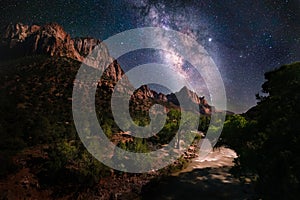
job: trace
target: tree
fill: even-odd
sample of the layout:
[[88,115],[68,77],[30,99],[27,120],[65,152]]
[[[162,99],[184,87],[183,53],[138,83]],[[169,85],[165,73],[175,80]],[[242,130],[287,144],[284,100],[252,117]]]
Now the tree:
[[300,125],[299,121],[300,117],[300,62],[289,65],[286,65],[265,74],[266,81],[262,86],[263,95],[257,95],[258,99],[258,105],[252,108],[243,116],[233,116],[226,121],[223,132],[224,139],[227,144],[236,150],[239,156],[236,162],[239,173],[251,173],[257,177],[256,186],[263,198],[299,199],[300,195],[300,189],[299,185],[300,177],[300,158],[299,154],[300,150]]

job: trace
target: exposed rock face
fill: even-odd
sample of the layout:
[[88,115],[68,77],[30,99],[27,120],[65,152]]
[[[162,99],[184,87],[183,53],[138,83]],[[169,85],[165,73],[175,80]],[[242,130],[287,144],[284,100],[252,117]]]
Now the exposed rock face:
[[114,61],[113,64],[104,71],[104,76],[108,77],[111,81],[117,83],[122,77],[124,73],[124,72],[121,67],[117,62],[118,61]]
[[99,45],[101,42],[100,40],[93,38],[75,38],[74,40],[73,38],[74,44],[74,46],[77,51],[80,55],[85,56],[86,56],[91,53],[95,46]]
[[195,107],[193,106],[194,104],[199,105],[199,109],[201,114],[211,114],[212,111],[212,107],[208,104],[204,97],[200,97],[194,92],[190,90],[187,87],[183,87],[179,92],[173,93],[166,95],[167,100],[178,106],[180,106],[179,99],[183,100],[183,104],[187,105],[188,106],[184,109],[190,109],[194,110]]
[[[167,95],[160,93],[158,93],[150,89],[147,85],[144,85],[137,89],[136,89],[132,98],[133,103],[140,102],[142,101],[145,105],[145,109],[149,109],[151,105],[155,102],[156,103],[161,103],[163,104],[168,103],[173,105],[176,107],[182,106],[181,104],[180,106],[178,99],[182,99],[187,106],[183,107],[181,107],[185,110],[193,110],[194,112],[194,108],[199,108],[200,113],[203,114],[211,114],[212,110],[212,108],[207,102],[203,96],[199,98],[197,94],[186,87],[183,87],[179,92],[173,93]],[[140,108],[144,108],[142,107],[141,107],[141,103],[138,103]],[[148,103],[151,102],[153,103]]]
[[[147,111],[155,104],[162,104],[168,108],[172,108],[179,109],[180,107],[184,110],[189,110],[193,111],[198,110],[201,114],[205,114],[210,115],[214,109],[207,102],[204,97],[200,97],[194,92],[190,90],[186,87],[183,87],[179,92],[168,94],[158,93],[155,91],[150,89],[148,85],[143,85],[137,89],[132,86],[126,76],[124,76],[124,72],[119,64],[115,61],[104,71],[103,75],[102,80],[99,84],[101,93],[103,98],[110,100],[112,94],[115,89],[116,85],[120,79],[126,79],[122,80],[123,84],[122,87],[118,87],[118,91],[122,94],[127,94],[130,90],[133,94],[130,100],[130,106],[132,110]],[[179,103],[178,99],[184,100],[183,104],[187,106],[184,107]]]
[[18,24],[14,24],[16,25],[8,25],[4,33],[2,34],[1,39],[1,45],[5,45],[10,47],[11,48],[15,47],[17,44],[17,43],[25,41],[25,40],[29,34],[36,30],[34,29],[38,29],[41,27],[37,26],[34,26],[31,30],[28,25]]
[[150,89],[147,85],[144,85],[142,86],[135,91],[135,97],[138,99],[143,100],[151,98],[154,99],[154,93],[157,93],[151,90]]
[[[34,25],[30,26],[19,23],[12,25],[8,25],[0,39],[0,57],[13,55],[18,56],[37,54],[44,54],[52,56],[57,56],[66,57],[80,61],[84,61],[85,64],[95,67],[101,67],[103,70],[109,63],[109,67],[104,71],[102,81],[98,83],[106,98],[110,98],[115,86],[120,79],[125,78],[124,85],[125,86],[118,88],[124,90],[134,90],[127,79],[124,75],[124,72],[119,64],[110,57],[106,46],[97,39],[88,37],[86,38],[76,38],[72,39],[70,35],[64,31],[63,27],[56,23],[50,23],[43,26]],[[183,87],[179,92],[173,93],[167,95],[153,91],[148,86],[144,85],[137,89],[135,91],[131,99],[133,101],[133,105],[138,104],[140,109],[148,109],[154,103],[170,104],[176,107],[180,107],[178,99],[187,99],[186,105],[195,105],[199,106],[201,114],[211,114],[212,108],[203,97],[199,98],[197,94],[186,87]],[[88,59],[83,59],[90,55],[96,45],[99,51],[95,51]]]
[[159,100],[159,101],[166,102],[168,101],[167,96],[161,93],[157,93],[159,94],[156,94],[155,98]]
[[172,102],[176,105],[179,105],[179,102],[177,98],[176,97],[176,96],[184,98],[188,97],[193,103],[200,104],[200,100],[196,93],[194,92],[193,92],[186,87],[184,87],[178,92],[169,94],[168,96],[167,94],[167,99]]
[[43,26],[34,25],[30,26],[19,23],[12,25],[8,25],[5,31],[2,35],[0,41],[0,46],[5,52],[5,48],[9,50],[17,56],[20,55],[29,55],[33,53],[38,54],[45,54],[53,56],[63,56],[71,58],[79,61],[83,61],[84,57],[91,53],[93,49],[96,45],[100,44],[100,40],[92,38],[78,38],[72,39],[69,34],[64,31],[63,27],[56,23],[50,23]]

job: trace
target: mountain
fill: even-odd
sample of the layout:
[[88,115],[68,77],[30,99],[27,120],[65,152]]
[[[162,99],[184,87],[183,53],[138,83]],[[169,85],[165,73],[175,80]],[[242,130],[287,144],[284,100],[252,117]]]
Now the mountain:
[[[149,106],[150,106],[154,103],[164,104],[167,108],[179,109],[181,105],[180,104],[178,98],[183,100],[183,102],[186,106],[181,108],[185,110],[189,110],[194,111],[195,106],[198,107],[201,114],[206,114],[208,115],[212,113],[213,107],[208,104],[204,97],[198,97],[198,95],[194,92],[190,90],[186,87],[183,87],[180,91],[173,93],[168,94],[166,95],[162,93],[157,93],[157,92],[150,89],[147,85],[143,85],[134,92],[134,96],[132,98],[134,102],[142,101],[144,102],[148,101],[154,102],[145,108],[146,110],[150,108]],[[143,106],[137,106],[140,107],[138,108],[143,110]],[[138,104],[141,105],[142,103]]]
[[[167,99],[171,102],[178,106],[179,106],[179,103],[177,98],[176,97],[184,99],[188,99],[186,100],[190,102],[183,102],[187,105],[190,105],[195,104],[199,105],[199,110],[201,114],[211,114],[213,107],[208,104],[204,96],[200,97],[194,92],[190,90],[185,86],[178,92],[172,93],[167,95]],[[190,109],[189,108],[193,109],[193,107],[190,107],[186,109]]]
[[[86,62],[92,66],[99,66],[98,60],[107,60],[108,55],[108,51],[106,47],[102,45],[100,40],[89,37],[84,38],[84,37],[71,38],[69,34],[64,31],[63,27],[56,23],[50,23],[43,26],[35,25],[25,25],[21,23],[8,25],[2,34],[0,40],[0,59],[5,60],[24,56],[41,55],[47,55],[51,56],[66,57],[77,61],[82,62],[86,56],[90,54],[97,45],[101,45],[101,52],[95,60],[89,60]],[[159,103],[169,107],[179,109],[179,103],[176,96],[186,98],[187,96],[189,100],[188,104],[197,104],[201,114],[211,114],[212,108],[203,97],[199,97],[196,93],[190,90],[186,87],[182,88],[179,92],[173,93],[167,95],[153,91],[147,86],[142,86],[135,91],[133,96],[130,100],[134,101],[132,105],[135,110],[147,110],[155,103]],[[111,58],[109,58],[112,62],[108,68],[104,72],[102,80],[98,84],[103,102],[110,98],[116,84],[123,76],[124,72],[119,64]],[[128,80],[126,81],[128,88],[133,89]]]
[[100,43],[100,40],[92,38],[71,38],[69,34],[64,31],[63,27],[56,23],[50,23],[43,26],[33,25],[25,25],[21,23],[8,25],[3,33],[2,32],[0,45],[1,57],[2,59],[7,57],[16,56],[14,57],[20,56],[36,54],[46,54],[52,56],[57,56],[68,57],[80,61],[91,52],[94,47]]
[[[0,180],[2,187],[0,191],[11,191],[9,195],[17,194],[23,196],[30,193],[39,196],[43,194],[57,198],[56,193],[72,199],[78,196],[78,191],[94,186],[114,172],[96,160],[84,147],[79,138],[74,125],[72,110],[72,93],[74,84],[79,84],[85,89],[88,85],[83,82],[75,82],[76,73],[83,64],[84,57],[90,53],[99,44],[101,50],[88,59],[84,60],[84,64],[92,66],[88,70],[97,72],[98,67],[103,69],[108,60],[110,64],[100,79],[93,82],[98,86],[95,95],[96,113],[100,126],[111,141],[122,148],[135,152],[146,152],[158,148],[162,145],[169,143],[176,133],[179,126],[177,122],[180,118],[179,105],[175,95],[189,97],[188,101],[202,108],[211,108],[205,101],[187,88],[183,89],[175,94],[164,94],[156,92],[146,85],[136,89],[131,85],[119,63],[109,56],[108,50],[99,40],[92,38],[71,38],[59,24],[51,23],[42,26],[34,25],[30,26],[19,23],[7,26],[0,36],[0,156]],[[143,140],[123,134],[115,122],[111,110],[111,96],[121,78],[125,80],[119,89],[120,91],[128,90],[133,93],[130,102],[130,113],[133,120],[142,126],[150,122],[149,109],[155,103],[163,105],[170,110],[165,127],[154,136]],[[106,181],[117,186],[115,190],[100,184],[101,192],[106,194],[105,199],[109,199],[109,194],[120,192],[120,187],[129,187],[118,179]],[[89,121],[81,121],[85,127],[89,127]],[[11,184],[6,188],[6,182],[12,180]],[[113,152],[112,156],[123,156]],[[203,112],[209,115],[209,109]],[[8,199],[18,199],[16,196]],[[201,131],[206,129],[201,126]],[[116,177],[120,177],[116,171]],[[47,188],[46,192],[42,188]],[[69,196],[74,192],[74,196]]]

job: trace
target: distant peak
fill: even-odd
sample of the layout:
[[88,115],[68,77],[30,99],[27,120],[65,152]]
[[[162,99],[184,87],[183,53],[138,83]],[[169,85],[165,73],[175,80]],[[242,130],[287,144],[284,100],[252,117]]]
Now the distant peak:
[[180,91],[187,91],[190,90],[186,87],[188,86],[183,86],[185,87],[182,87]]

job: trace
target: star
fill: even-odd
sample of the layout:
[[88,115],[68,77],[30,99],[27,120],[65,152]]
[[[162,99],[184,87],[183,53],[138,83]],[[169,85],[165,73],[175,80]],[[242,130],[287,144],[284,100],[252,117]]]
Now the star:
[[[2,0],[0,6],[0,26],[2,30],[10,23],[20,22],[26,24],[35,24],[42,25],[49,22],[56,22],[63,26],[65,31],[73,37],[84,37],[88,36],[104,40],[118,33],[131,29],[149,26],[160,27],[178,31],[191,37],[204,47],[216,64],[220,72],[226,88],[228,92],[227,96],[231,99],[228,109],[238,113],[243,112],[256,104],[255,94],[260,91],[264,81],[264,73],[285,64],[300,60],[300,38],[300,29],[298,29],[300,4],[295,0],[289,0],[255,1],[237,1],[233,4],[229,1],[205,1],[191,0],[187,1],[181,0],[176,1],[142,0],[121,0],[115,1],[91,0],[53,1],[56,2],[34,0],[28,1],[22,1]],[[151,54],[139,54],[131,59],[125,59],[129,66],[136,66],[140,64],[144,64],[148,61],[155,62],[162,59],[167,63],[174,63],[178,74],[187,76],[188,80],[201,86],[202,84],[193,73],[192,66],[190,69],[182,67],[185,61],[175,54],[162,55],[158,52]],[[174,49],[180,48],[179,44],[173,43],[169,45],[171,53]]]

